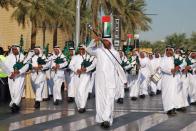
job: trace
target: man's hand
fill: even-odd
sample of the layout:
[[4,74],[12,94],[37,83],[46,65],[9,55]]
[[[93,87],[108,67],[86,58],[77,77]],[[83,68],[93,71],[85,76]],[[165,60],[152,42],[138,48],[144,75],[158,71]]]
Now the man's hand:
[[37,73],[39,71],[39,67],[33,67],[33,68]]
[[82,67],[81,69],[81,73],[85,73],[86,72],[86,68]]
[[175,69],[176,72],[180,70],[180,67],[178,66],[176,66]]
[[38,67],[40,70],[44,67],[42,65],[38,65]]
[[175,76],[176,70],[175,69],[171,69],[171,73]]
[[58,64],[56,64],[56,68],[59,69],[60,69],[60,65]]
[[21,73],[17,70],[14,70],[14,73],[13,71],[10,77],[10,79],[13,79]]
[[19,75],[20,73],[20,71],[19,70],[15,70],[14,73],[15,75]]
[[15,76],[14,72],[12,72],[10,77],[8,78],[13,79],[15,78]]
[[78,74],[76,75],[80,75],[81,74],[81,70],[79,68],[76,73]]
[[185,70],[189,71],[187,70],[191,70],[191,66],[187,66],[186,65]]

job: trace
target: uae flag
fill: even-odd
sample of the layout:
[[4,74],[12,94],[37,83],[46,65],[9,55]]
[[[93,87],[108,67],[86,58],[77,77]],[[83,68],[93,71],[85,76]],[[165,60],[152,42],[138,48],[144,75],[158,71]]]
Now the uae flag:
[[102,19],[103,30],[102,35],[103,38],[111,38],[111,17],[109,16],[103,16]]

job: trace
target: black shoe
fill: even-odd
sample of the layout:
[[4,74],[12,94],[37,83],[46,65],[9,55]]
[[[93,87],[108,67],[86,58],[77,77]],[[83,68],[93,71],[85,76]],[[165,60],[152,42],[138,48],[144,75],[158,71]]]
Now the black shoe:
[[189,105],[196,105],[196,102],[193,102]]
[[67,101],[70,103],[74,102],[74,98],[72,97],[68,97]]
[[176,113],[175,109],[171,109],[173,110],[170,110],[166,113],[171,116],[175,116],[176,114]]
[[59,104],[62,104],[64,102],[62,100],[58,99],[57,99]]
[[184,107],[176,109],[176,111],[181,112],[186,112],[186,107]]
[[151,97],[155,95],[155,93],[154,92],[150,92],[150,94],[149,94]]
[[125,93],[126,92],[129,92],[129,88],[124,88]]
[[131,100],[136,101],[137,99],[137,97],[131,97]]
[[92,94],[93,93],[88,93],[88,100],[91,98]]
[[144,93],[143,95],[140,95],[141,100],[142,99],[146,98],[145,97]]
[[59,105],[59,101],[57,100],[52,104],[57,105]]
[[122,104],[123,104],[123,98],[119,98],[117,101],[117,103]]
[[35,101],[34,109],[35,108],[37,109],[40,108],[40,102],[39,101]]
[[158,95],[162,93],[161,90],[157,90],[156,96],[157,95]]
[[106,129],[110,127],[110,123],[108,121],[104,121],[101,125],[102,127]]
[[18,106],[14,103],[13,102],[11,109],[12,113],[16,113],[19,112],[20,108],[19,106]]
[[85,108],[81,108],[77,111],[80,113],[82,113],[86,112],[86,109]]
[[44,98],[43,101],[49,101],[49,98]]

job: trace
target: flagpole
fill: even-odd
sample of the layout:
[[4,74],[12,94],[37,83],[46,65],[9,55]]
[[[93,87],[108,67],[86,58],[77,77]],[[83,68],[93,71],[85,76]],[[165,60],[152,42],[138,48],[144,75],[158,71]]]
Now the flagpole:
[[77,0],[76,3],[76,32],[75,45],[75,50],[77,48],[79,44],[80,34],[80,0]]

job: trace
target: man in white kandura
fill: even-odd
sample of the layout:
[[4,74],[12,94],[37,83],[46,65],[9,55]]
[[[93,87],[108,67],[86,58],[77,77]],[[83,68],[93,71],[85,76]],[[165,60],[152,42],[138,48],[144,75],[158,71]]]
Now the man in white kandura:
[[10,70],[11,74],[8,79],[9,88],[11,97],[11,101],[9,106],[11,107],[11,111],[14,113],[19,111],[20,107],[20,104],[24,89],[25,72],[28,70],[29,65],[27,64],[24,65],[23,60],[24,60],[24,56],[20,51],[20,47],[15,45],[16,46],[12,46],[10,53],[6,58],[5,62],[5,66]]
[[74,73],[74,84],[76,89],[75,100],[77,108],[79,113],[83,113],[87,110],[85,109],[88,96],[90,79],[90,71],[94,69],[93,64],[89,62],[90,58],[90,55],[87,54],[83,45],[80,45],[79,48],[79,54],[73,57],[69,65],[69,67]]
[[120,57],[118,52],[114,49],[111,41],[107,39],[105,39],[101,42],[105,43],[103,44],[96,45],[95,43],[101,39],[99,38],[96,39],[91,41],[91,42],[87,49],[86,49],[89,54],[95,56],[97,59],[96,70],[95,85],[96,105],[96,122],[101,123],[101,126],[105,128],[109,128],[112,124],[113,120],[113,115],[114,103],[116,92],[117,86],[119,85],[118,81],[119,79],[125,84],[127,83],[127,79],[124,71],[120,64]]
[[52,74],[53,84],[54,82],[53,87],[53,95],[54,105],[57,105],[61,103],[62,102],[62,98],[61,89],[62,85],[65,80],[65,78],[64,74],[65,68],[67,65],[66,59],[64,55],[63,56],[62,52],[58,46],[56,46],[55,48],[54,46],[54,51],[52,59],[52,63],[51,68],[52,66],[52,72],[51,72]]
[[[156,51],[153,57],[154,58],[150,60],[150,62],[152,70],[152,75],[155,75],[156,74],[160,76],[161,78],[161,74],[160,67],[161,57],[159,53],[157,52]],[[161,92],[160,86],[161,82],[161,80],[158,80],[155,82],[151,80],[150,82],[150,86],[151,90],[150,95],[152,96],[156,94],[160,94]]]
[[45,85],[46,79],[46,72],[45,72],[49,67],[48,63],[46,63],[46,57],[43,53],[41,48],[39,47],[35,47],[34,50],[35,55],[32,58],[31,62],[32,68],[31,79],[32,87],[34,91],[35,95],[35,103],[34,107],[36,108],[40,108],[40,102],[41,102],[43,98],[42,97],[42,93]]
[[174,49],[170,47],[167,47],[166,50],[165,55],[162,59],[161,62],[160,67],[162,74],[162,80],[161,84],[162,90],[162,94],[163,108],[165,112],[167,112],[168,115],[174,115],[176,114],[176,110],[177,108],[181,108],[182,103],[183,99],[182,95],[180,94],[181,90],[180,92],[181,86],[180,88],[178,84],[179,78],[177,73],[179,69],[174,63]]
[[195,51],[191,51],[191,52],[186,60],[186,66],[184,72],[188,78],[189,80],[188,95],[189,93],[190,101],[191,105],[196,105],[196,49]]
[[[68,99],[67,100],[69,103],[74,102],[75,94],[76,86],[75,88],[75,83],[74,83],[76,78],[74,77],[74,73],[69,67],[68,65],[68,67],[65,72],[65,76],[68,89]],[[75,52],[75,48],[71,47],[69,49],[70,56],[70,60],[69,63],[70,65],[70,61],[74,58],[75,54],[74,56]]]

